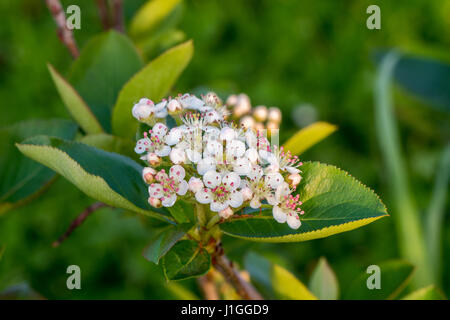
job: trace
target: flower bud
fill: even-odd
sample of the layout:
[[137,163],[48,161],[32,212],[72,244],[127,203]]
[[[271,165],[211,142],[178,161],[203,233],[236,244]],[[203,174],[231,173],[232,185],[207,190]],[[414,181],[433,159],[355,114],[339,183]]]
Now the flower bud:
[[268,111],[268,120],[269,122],[273,122],[277,124],[281,123],[282,115],[281,111],[279,108],[275,107],[271,107]]
[[177,99],[173,99],[168,103],[167,107],[167,111],[168,109],[169,114],[176,114],[182,111],[183,109],[182,105],[181,104]]
[[196,177],[191,177],[188,183],[189,189],[191,192],[195,193],[202,189],[204,186],[202,180]]
[[257,131],[261,131],[265,130],[264,124],[260,122],[256,122],[254,125],[254,130]]
[[132,110],[132,114],[137,120],[141,121],[150,117],[151,113],[151,108],[149,105],[145,104],[135,104]]
[[291,173],[287,178],[289,184],[293,186],[297,186],[300,182],[301,181],[301,177],[300,174],[296,173]]
[[227,98],[226,103],[229,106],[235,106],[238,102],[238,96],[236,95],[231,95]]
[[248,187],[244,187],[241,191],[242,196],[244,201],[248,201],[248,200],[252,199],[253,195],[253,194],[252,190]]
[[221,105],[222,103],[221,99],[213,92],[208,92],[204,98],[204,100],[205,104],[214,108]]
[[267,121],[266,120],[268,116],[268,111],[266,107],[267,106],[258,106],[254,109],[253,114],[253,115],[256,121],[261,122]]
[[244,116],[240,121],[241,126],[246,129],[251,129],[253,128],[255,124],[255,120],[250,116]]
[[229,207],[227,207],[227,208],[219,212],[219,216],[225,219],[226,219],[232,216],[233,214],[233,210]]
[[152,207],[156,208],[160,208],[162,206],[161,201],[160,199],[152,197],[151,196],[148,200],[148,202]]
[[276,132],[279,130],[279,124],[271,121],[267,123],[267,132],[268,136],[270,136],[277,133]]
[[142,177],[143,175],[143,179],[147,184],[151,184],[154,180],[154,175],[156,174],[156,170],[150,167],[145,167],[143,170]]
[[156,167],[160,165],[162,161],[161,157],[160,157],[154,153],[151,153],[147,155],[147,160],[150,165],[154,167]]

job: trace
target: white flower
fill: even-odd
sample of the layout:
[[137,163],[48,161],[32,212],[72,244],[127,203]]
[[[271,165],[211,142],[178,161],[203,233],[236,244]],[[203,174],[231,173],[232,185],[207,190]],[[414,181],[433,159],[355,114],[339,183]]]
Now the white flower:
[[172,149],[170,152],[170,153],[169,157],[173,164],[182,164],[186,163],[187,157],[186,159],[186,154],[184,150],[180,148],[172,148]]
[[152,198],[160,199],[163,206],[168,207],[173,206],[177,199],[177,195],[181,196],[185,195],[188,189],[188,183],[184,180],[185,174],[184,168],[179,165],[175,165],[170,168],[168,176],[163,170],[157,174],[155,178],[158,183],[154,183],[150,185],[149,190],[149,196]]
[[284,153],[284,148],[275,146],[273,153],[267,154],[266,159],[270,164],[271,172],[277,172],[278,170],[285,171],[292,174],[300,173],[301,171],[297,168],[303,164],[299,161],[298,156],[292,156],[290,151]]
[[285,182],[283,178],[280,173],[271,173],[267,175],[263,175],[263,171],[261,167],[257,166],[253,166],[250,173],[248,174],[249,180],[245,182],[245,186],[250,189],[252,195],[251,197],[250,206],[255,209],[261,207],[261,201],[265,199],[271,205],[277,205],[277,199],[275,198],[274,191],[280,185]]
[[179,98],[179,101],[183,107],[183,108],[195,110],[203,110],[201,109],[205,107],[205,104],[203,100],[196,97],[195,95],[186,94]]
[[299,199],[299,195],[295,196],[296,197],[292,196],[288,184],[285,182],[279,185],[275,193],[275,199],[277,204],[273,206],[273,216],[276,221],[280,223],[287,222],[290,228],[297,229],[301,226],[301,222],[298,215],[299,214],[301,215],[305,213],[298,207],[303,203]]
[[266,160],[268,155],[271,153],[270,144],[267,138],[260,133],[255,134],[252,129],[245,132],[245,140],[247,144],[248,148],[246,152],[247,159],[253,163],[261,162],[262,160]]
[[160,118],[164,118],[167,116],[167,112],[166,105],[168,101],[164,100],[159,103],[155,105],[154,102],[146,98],[141,98],[138,103],[133,106],[132,110],[132,114],[135,118],[141,122],[147,122],[152,117]]
[[230,206],[236,208],[242,205],[243,201],[242,194],[237,189],[241,182],[240,176],[233,172],[228,173],[223,177],[218,173],[214,171],[208,171],[203,175],[203,180],[205,187],[198,191],[195,195],[196,200],[202,204],[206,204],[210,203],[210,207],[211,211],[218,212],[224,210]]

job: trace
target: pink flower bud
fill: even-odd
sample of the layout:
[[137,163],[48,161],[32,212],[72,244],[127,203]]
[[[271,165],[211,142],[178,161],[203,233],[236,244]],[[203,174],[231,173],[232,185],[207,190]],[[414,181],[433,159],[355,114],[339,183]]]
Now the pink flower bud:
[[151,184],[154,180],[154,175],[156,174],[156,170],[150,167],[145,167],[143,170],[142,177],[143,175],[143,179],[147,184]]
[[172,99],[169,103],[168,102],[167,109],[170,114],[174,114],[178,113],[183,110],[183,108],[180,102],[176,99]]
[[227,208],[219,212],[219,216],[225,219],[227,219],[233,215],[233,210],[229,207],[227,207]]
[[200,190],[204,187],[202,180],[196,177],[191,177],[188,183],[189,186],[189,190],[194,193],[198,192]]
[[291,186],[296,186],[300,183],[301,179],[301,176],[297,173],[292,173],[294,174],[290,174],[287,179],[289,184],[293,185]]
[[270,107],[268,111],[268,120],[277,124],[281,123],[282,115],[282,114],[280,109],[275,107]]
[[268,116],[268,111],[266,107],[267,106],[258,106],[254,109],[253,114],[254,118],[259,122],[265,122]]
[[162,161],[162,160],[159,156],[154,153],[151,153],[147,155],[147,160],[150,165],[154,167],[156,167],[160,165]]
[[249,129],[253,128],[255,124],[255,120],[250,116],[246,116],[242,118],[240,122],[241,126],[245,128],[245,129]]

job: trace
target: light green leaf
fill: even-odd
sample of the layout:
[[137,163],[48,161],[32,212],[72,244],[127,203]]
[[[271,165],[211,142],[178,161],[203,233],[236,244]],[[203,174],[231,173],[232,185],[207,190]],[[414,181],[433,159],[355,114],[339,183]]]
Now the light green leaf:
[[191,240],[183,240],[178,242],[177,242],[163,258],[162,260],[165,277],[169,280],[181,280],[202,275],[209,271],[211,260],[210,255],[202,248],[200,248],[198,242]]
[[358,276],[352,283],[344,296],[344,299],[369,300],[382,300],[386,299],[390,300],[396,298],[402,291],[410,281],[414,270],[414,266],[408,262],[401,260],[393,260],[378,264],[380,271],[380,289],[375,288],[371,289],[368,288],[367,281],[372,274],[370,274],[365,271]]
[[179,300],[199,300],[199,297],[185,287],[178,283],[171,281],[173,282],[168,282],[165,284],[165,288],[174,296],[174,299]]
[[86,102],[106,132],[111,132],[111,117],[112,109],[117,99],[119,92],[126,82],[139,70],[143,67],[143,62],[132,42],[124,35],[113,30],[111,30],[92,38],[83,48],[80,55],[71,67],[68,79]]
[[122,154],[131,158],[135,158],[136,154],[134,150],[135,144],[132,140],[119,137],[104,133],[98,134],[90,134],[82,137],[79,141],[88,145],[107,151]]
[[128,81],[120,92],[119,97],[113,111],[113,132],[120,136],[133,138],[139,124],[132,116],[131,111],[134,103],[144,97],[157,101],[165,96],[178,78],[189,62],[193,53],[193,46],[192,41],[188,41],[173,48],[167,51],[152,61],[143,69],[135,75]]
[[0,149],[2,153],[0,160],[0,215],[5,212],[26,203],[45,190],[50,184],[55,175],[51,170],[23,156],[17,149],[14,144],[36,135],[46,134],[67,139],[73,139],[77,130],[76,124],[69,120],[55,119],[50,120],[28,120],[0,129]]
[[17,145],[20,151],[29,157],[47,166],[63,176],[89,196],[112,206],[129,210],[164,220],[170,220],[163,210],[151,208],[147,202],[148,192],[141,178],[142,167],[132,160],[119,154],[104,151],[84,144],[46,136],[37,136]]
[[232,218],[220,224],[221,230],[232,236],[249,240],[269,242],[292,242],[303,241],[325,237],[360,227],[386,216],[386,208],[375,193],[345,172],[333,166],[313,162],[302,165],[303,178],[298,187],[300,198],[303,202],[302,209],[306,212],[300,218],[302,224],[298,230],[291,229],[286,223],[282,224],[276,222],[273,218],[271,209],[262,211],[262,214],[245,215],[240,217]]
[[158,26],[162,25],[164,21],[170,20],[170,16],[171,16],[175,13],[174,11],[178,6],[181,2],[181,0],[149,0],[140,8],[131,21],[129,31],[131,36],[136,38],[141,36],[150,34],[155,31]]
[[412,292],[405,296],[402,300],[446,300],[445,297],[442,292],[433,285],[432,285],[425,287]]
[[59,94],[70,114],[85,132],[93,134],[103,132],[103,130],[100,124],[90,108],[89,107],[75,89],[58,73],[51,64],[48,64],[48,68]]
[[266,258],[253,252],[249,252],[245,257],[245,267],[250,273],[252,282],[269,298],[274,298],[288,300],[315,300],[317,299],[307,288],[303,283],[287,270],[279,265],[272,262]]
[[337,300],[339,295],[339,285],[335,273],[329,265],[326,259],[323,256],[319,261],[312,275],[309,283],[309,287],[312,293],[316,296],[321,300]]
[[283,145],[284,149],[290,151],[294,155],[298,155],[302,153],[328,136],[337,130],[337,126],[324,122],[316,122],[304,128],[299,131],[293,136]]
[[148,260],[158,265],[160,259],[173,247],[175,243],[183,237],[185,233],[182,229],[174,225],[171,225],[164,228],[157,233],[150,241],[150,242],[143,252],[143,256]]

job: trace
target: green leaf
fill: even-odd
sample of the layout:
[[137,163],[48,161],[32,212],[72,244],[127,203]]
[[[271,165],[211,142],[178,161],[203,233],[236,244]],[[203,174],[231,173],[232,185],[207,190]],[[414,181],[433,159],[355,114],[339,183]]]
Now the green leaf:
[[298,155],[302,153],[311,147],[327,137],[338,129],[336,126],[325,122],[316,122],[304,128],[299,131],[293,136],[283,145],[284,149],[290,151],[294,155]]
[[55,136],[67,139],[74,139],[77,129],[76,124],[69,120],[55,119],[50,120],[28,120],[0,129],[0,148],[2,152],[0,159],[0,215],[5,212],[26,203],[45,189],[50,183],[55,176],[54,172],[43,166],[23,156],[17,149],[14,144],[22,141],[30,137],[43,134]]
[[79,141],[88,145],[107,151],[122,154],[126,156],[131,158],[135,158],[136,154],[134,150],[135,144],[132,140],[119,137],[104,133],[98,134],[90,134],[82,137]]
[[316,296],[321,300],[337,300],[339,295],[339,285],[335,273],[329,265],[326,259],[323,256],[319,261],[312,275],[309,283],[309,287],[312,293]]
[[[450,64],[436,60],[427,58],[408,55],[401,55],[394,69],[394,78],[400,86],[424,102],[441,110],[450,111]],[[379,64],[390,52],[384,52],[376,56]]]
[[150,241],[148,245],[144,250],[143,255],[146,259],[158,265],[160,259],[174,246],[176,242],[182,238],[186,234],[183,230],[177,226],[171,225],[164,228],[157,233]]
[[298,230],[291,229],[286,223],[282,224],[276,222],[273,218],[271,209],[262,210],[262,214],[232,218],[220,224],[220,228],[228,235],[249,240],[269,242],[292,242],[303,241],[325,237],[360,227],[386,216],[386,208],[375,193],[345,172],[333,166],[313,162],[302,165],[303,178],[298,187],[300,198],[303,203],[302,208],[306,213],[300,217],[302,224]]
[[192,240],[183,240],[176,243],[168,253],[164,256],[162,260],[165,277],[169,280],[181,280],[202,275],[209,271],[211,260],[210,255],[202,248],[200,248],[198,243]]
[[163,22],[168,20],[174,11],[178,6],[181,2],[181,0],[149,0],[140,8],[131,21],[129,31],[131,36],[136,38],[141,36],[150,34],[155,31],[156,28],[161,29],[157,27],[163,24]]
[[380,272],[380,289],[369,289],[367,284],[369,277],[374,274],[370,274],[365,271],[356,278],[352,283],[344,296],[344,299],[371,300],[376,300],[393,299],[398,296],[410,281],[415,267],[407,261],[399,260],[393,260],[385,262],[379,264]]
[[430,286],[425,287],[412,292],[405,296],[402,300],[446,300],[445,297],[440,290],[435,287],[434,285],[430,285]]
[[178,300],[199,300],[199,297],[197,296],[192,292],[180,284],[176,282],[168,282],[165,284],[165,288],[169,291],[172,296],[173,294],[173,299]]
[[48,68],[57,89],[66,107],[71,115],[85,132],[93,134],[103,132],[103,130],[100,124],[97,119],[92,112],[92,111],[75,89],[57,72],[51,64],[48,64]]
[[118,100],[114,108],[112,123],[114,133],[120,136],[133,138],[139,124],[132,116],[131,111],[134,103],[144,97],[157,101],[165,96],[178,78],[189,62],[193,53],[193,46],[192,41],[188,41],[173,48],[167,51],[152,61],[143,69],[135,75],[128,81],[120,92]]
[[141,177],[142,167],[132,160],[124,156],[114,153],[101,150],[82,143],[44,136],[29,139],[22,143],[17,145],[20,151],[29,157],[47,166],[63,176],[89,196],[112,206],[129,210],[164,220],[170,220],[163,210],[151,208],[147,202],[148,192]]
[[68,79],[83,98],[107,133],[111,131],[111,117],[112,109],[117,99],[119,92],[126,82],[139,70],[143,67],[143,62],[132,42],[124,35],[113,30],[101,34],[93,38],[85,45],[76,61],[72,65],[70,70]]
[[2,260],[6,247],[5,245],[0,245],[0,261]]
[[287,300],[313,300],[317,299],[307,288],[301,281],[297,279],[294,275],[284,268],[253,252],[249,252],[245,257],[245,267],[250,273],[252,282],[254,282],[257,287],[263,289],[267,296]]

